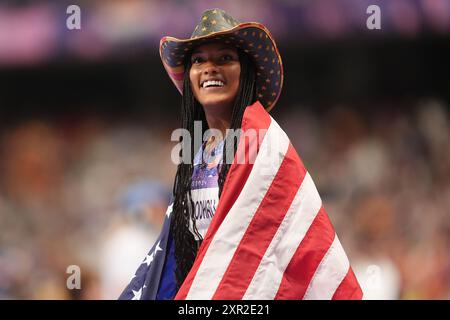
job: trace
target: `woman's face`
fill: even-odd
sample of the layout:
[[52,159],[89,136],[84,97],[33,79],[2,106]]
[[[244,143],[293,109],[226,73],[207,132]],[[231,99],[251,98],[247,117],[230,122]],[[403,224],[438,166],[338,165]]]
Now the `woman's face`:
[[206,113],[213,110],[221,112],[228,111],[222,108],[227,108],[230,112],[238,91],[239,87],[241,69],[237,50],[233,47],[222,43],[209,43],[198,47],[193,52],[191,56],[190,82],[194,96],[203,107]]

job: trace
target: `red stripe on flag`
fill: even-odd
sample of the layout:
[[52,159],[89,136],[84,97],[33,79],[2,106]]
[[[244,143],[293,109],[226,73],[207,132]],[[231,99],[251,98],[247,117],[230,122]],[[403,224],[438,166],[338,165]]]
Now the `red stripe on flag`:
[[285,271],[277,293],[274,299],[302,299],[317,268],[333,242],[335,237],[335,231],[323,206],[322,206],[300,244],[288,265]]
[[[240,164],[233,162],[225,181],[221,197],[217,207],[216,212],[213,218],[200,248],[196,259],[189,273],[174,299],[179,300],[186,299],[188,293],[201,263],[217,230],[241,192],[253,167],[253,164],[244,163]],[[241,130],[253,129],[258,130],[263,129],[267,130],[271,124],[271,119],[268,113],[260,103],[258,101],[252,105],[247,107],[244,113]],[[251,145],[256,144],[263,141],[263,137],[257,136],[250,140],[245,139],[244,134],[240,139],[237,154],[251,149]],[[265,131],[260,133],[265,136]]]
[[347,274],[337,289],[332,298],[332,300],[361,300],[363,296],[363,292],[351,267],[350,266]]
[[306,170],[292,145],[290,144],[280,167],[252,219],[212,299],[242,299],[260,263],[260,262],[285,216],[306,174]]

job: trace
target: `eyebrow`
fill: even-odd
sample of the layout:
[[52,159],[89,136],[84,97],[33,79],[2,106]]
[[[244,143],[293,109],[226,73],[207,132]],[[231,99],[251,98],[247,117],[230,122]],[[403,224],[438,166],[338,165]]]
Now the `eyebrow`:
[[[233,50],[233,49],[234,48],[225,46],[220,48],[219,47],[218,51]],[[204,52],[203,51],[198,49],[194,49],[194,52],[193,50],[192,55],[200,53]]]

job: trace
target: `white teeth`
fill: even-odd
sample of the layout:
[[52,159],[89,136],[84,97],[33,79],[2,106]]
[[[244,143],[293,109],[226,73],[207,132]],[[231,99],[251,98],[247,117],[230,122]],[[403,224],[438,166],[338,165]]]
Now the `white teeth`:
[[225,84],[221,81],[210,80],[208,81],[203,82],[202,87],[203,88],[205,88],[209,86],[219,86],[221,87]]

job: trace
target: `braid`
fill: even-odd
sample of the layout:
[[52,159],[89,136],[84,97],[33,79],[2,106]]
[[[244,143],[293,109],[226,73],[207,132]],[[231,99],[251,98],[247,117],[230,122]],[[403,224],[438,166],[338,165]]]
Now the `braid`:
[[[242,120],[244,114],[245,108],[255,102],[256,90],[255,82],[256,74],[255,68],[252,61],[246,54],[239,51],[239,56],[241,63],[240,86],[234,105],[230,125],[230,129],[237,129],[241,128]],[[232,140],[227,137],[224,142],[223,151],[223,161],[219,175],[218,181],[219,189],[219,199],[222,193],[224,183],[233,159],[225,159],[229,155],[228,151],[232,148],[233,152],[230,154],[234,155],[236,153],[237,145],[239,141],[239,136],[236,140]]]
[[[196,228],[194,204],[192,199],[191,190],[193,167],[193,161],[196,150],[194,150],[194,121],[202,121],[202,137],[208,126],[203,108],[194,97],[190,84],[189,72],[191,66],[190,59],[186,59],[186,64],[183,87],[182,106],[182,128],[188,130],[192,138],[190,148],[184,144],[181,152],[185,152],[185,150],[191,150],[190,163],[185,163],[181,162],[178,166],[173,189],[174,199],[172,223],[170,229],[174,239],[176,263],[176,269],[175,273],[178,290],[192,267],[197,254],[197,242],[194,236],[189,229],[189,223],[192,223],[193,230],[198,239],[203,239]],[[255,80],[256,72],[253,63],[247,55],[239,51],[239,55],[241,67],[240,86],[233,108],[231,120],[230,129],[236,129],[240,128],[245,108],[250,105],[255,101]],[[223,152],[223,163],[220,167],[220,171],[218,179],[219,191],[219,198],[222,192],[224,182],[230,166],[225,159],[227,144],[236,151],[237,143],[224,141]],[[182,140],[180,137],[180,142],[187,143]]]
[[[201,238],[196,227],[194,205],[191,194],[191,188],[193,168],[194,148],[194,139],[190,139],[190,146],[187,146],[185,141],[180,138],[180,142],[184,143],[181,153],[185,152],[190,149],[190,163],[185,163],[181,162],[178,166],[173,190],[174,198],[174,203],[173,210],[174,214],[171,226],[171,232],[174,238],[175,246],[175,254],[177,267],[175,274],[177,282],[177,289],[179,288],[186,277],[195,259],[197,252],[197,244],[193,234],[189,231],[189,222],[191,221],[193,225],[193,230],[197,237]],[[202,120],[202,128],[208,128],[203,109],[194,97],[190,87],[189,72],[189,65],[184,78],[182,105],[182,128],[188,130],[191,137],[194,137],[194,121]]]

